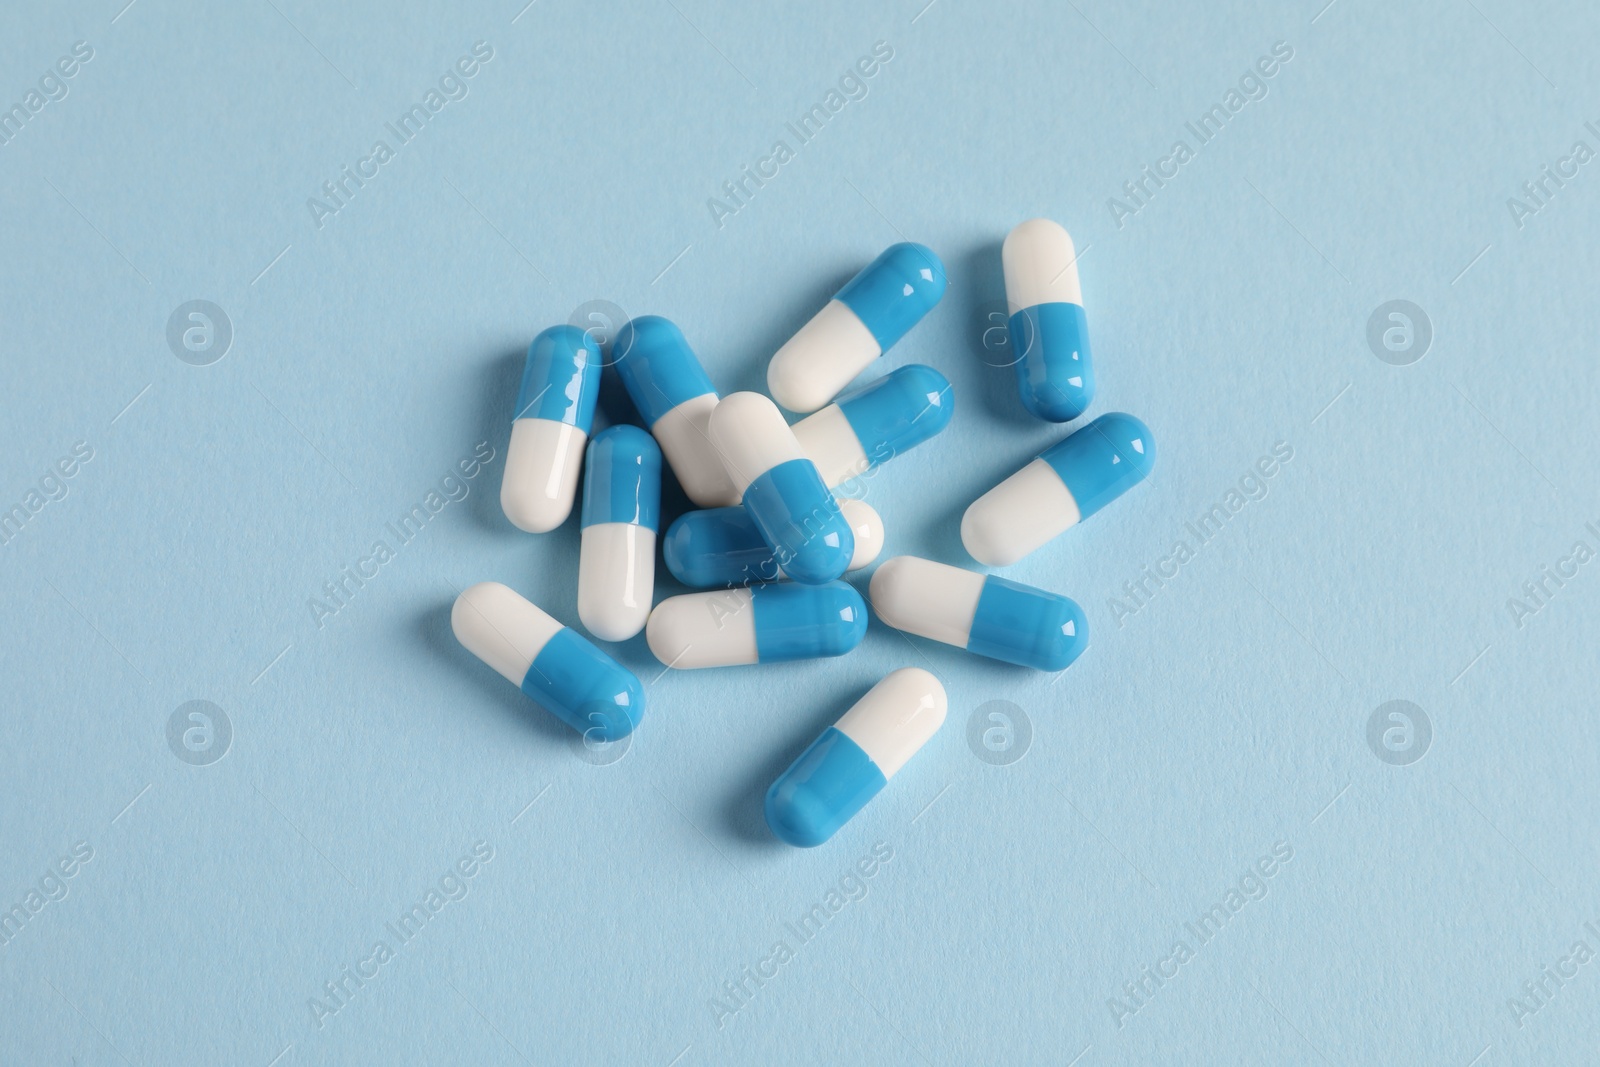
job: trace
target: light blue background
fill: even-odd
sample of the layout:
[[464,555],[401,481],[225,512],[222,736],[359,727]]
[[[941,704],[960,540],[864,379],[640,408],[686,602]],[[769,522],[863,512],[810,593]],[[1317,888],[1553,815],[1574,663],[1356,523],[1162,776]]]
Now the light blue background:
[[[98,0],[8,7],[0,19],[0,101],[16,101],[79,39],[95,56],[1,153],[0,505],[11,507],[80,439],[95,456],[1,551],[0,905],[10,906],[78,841],[94,856],[0,953],[0,1061],[23,1064],[710,1063],[1581,1063],[1600,1057],[1600,961],[1591,961],[1521,1026],[1507,1003],[1599,922],[1594,674],[1600,563],[1589,563],[1519,628],[1505,604],[1600,520],[1594,473],[1600,163],[1590,163],[1519,229],[1505,203],[1600,121],[1600,19],[1583,3],[1474,0],[989,5],[960,0],[769,7],[695,0],[381,5]],[[933,363],[955,383],[952,427],[869,482],[893,553],[965,562],[955,531],[965,504],[1062,433],[1023,415],[1010,374],[982,357],[983,316],[1002,295],[998,243],[1016,222],[1042,213],[1075,235],[1101,387],[1091,414],[1126,409],[1151,424],[1161,451],[1151,482],[1006,574],[1075,596],[1091,617],[1090,650],[1059,679],[1027,674],[874,626],[858,653],[835,661],[662,676],[639,639],[618,653],[649,682],[650,712],[623,760],[596,767],[565,729],[455,645],[447,618],[457,588],[496,578],[574,622],[577,522],[537,539],[507,524],[496,499],[522,350],[534,333],[596,298],[679,322],[723,391],[762,387],[767,357],[858,267],[903,237],[934,247],[951,273],[946,299],[883,363]],[[950,721],[891,787],[825,848],[777,846],[759,823],[763,789],[816,733],[890,668],[929,665],[948,684]],[[494,59],[321,230],[305,204],[480,39]],[[1120,228],[1106,205],[1280,40],[1294,57],[1195,159]],[[322,627],[307,604],[483,440],[497,459]],[[494,859],[320,1029],[308,1004],[479,841]],[[1294,858],[1122,1026],[1108,1004],[1279,841]],[[1281,441],[1294,457],[1143,609],[1117,620],[1109,603]],[[213,700],[231,717],[232,748],[209,767],[181,763],[166,742],[167,719],[189,699]],[[192,298],[220,304],[236,334],[219,363],[191,367],[167,347],[167,316]],[[1367,347],[1367,317],[1391,298],[1422,305],[1435,335],[1420,363],[1391,367]],[[1424,759],[1391,767],[1367,747],[1367,717],[1391,698],[1418,703],[1434,728]],[[1009,767],[980,762],[965,738],[975,709],[1010,700],[1032,721],[1032,747]],[[809,145],[784,131],[881,39],[895,56]],[[785,931],[880,841],[893,858],[803,947]],[[797,157],[719,229],[705,201],[783,138]],[[796,954],[721,1028],[708,1002],[783,937]]]

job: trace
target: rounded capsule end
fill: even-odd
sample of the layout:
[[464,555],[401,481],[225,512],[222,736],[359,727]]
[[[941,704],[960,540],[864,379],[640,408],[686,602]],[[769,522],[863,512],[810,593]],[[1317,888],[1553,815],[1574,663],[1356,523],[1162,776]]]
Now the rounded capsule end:
[[[617,741],[631,733],[638,725],[644,710],[644,696],[642,687],[635,681],[628,694],[621,694],[610,700],[591,700],[579,706],[578,711],[581,721],[589,724],[583,731],[584,739],[597,743]],[[632,697],[627,703],[620,700],[623,696]]]

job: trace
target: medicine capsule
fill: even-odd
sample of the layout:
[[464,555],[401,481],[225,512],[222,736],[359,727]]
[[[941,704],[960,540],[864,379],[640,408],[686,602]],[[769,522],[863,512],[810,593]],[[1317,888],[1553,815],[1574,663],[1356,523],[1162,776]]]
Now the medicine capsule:
[[723,399],[712,412],[708,431],[748,514],[786,573],[797,582],[819,585],[843,575],[854,553],[853,533],[813,462],[805,457],[789,425],[771,400],[754,392],[740,392]]
[[827,730],[769,787],[764,804],[766,822],[778,838],[796,847],[814,847],[828,840],[875,796],[897,772],[938,730],[947,715],[947,695],[934,674],[919,668],[901,668],[884,677],[833,726]]
[[[674,521],[663,540],[663,555],[669,572],[683,584],[696,588],[716,588],[771,581],[786,577],[753,521],[741,506],[687,512]],[[853,534],[855,547],[848,569],[857,570],[875,561],[882,548],[884,533],[880,515],[862,500],[842,499],[839,507]]]
[[1011,231],[1003,243],[1002,260],[1009,315],[1009,330],[1021,399],[1026,409],[1036,417],[1053,422],[1067,422],[1084,413],[1093,397],[1095,384],[1074,245],[1067,231],[1052,220],[1040,218],[1022,223]]
[[776,352],[768,366],[768,390],[777,402],[793,412],[810,413],[826,405],[854,378],[907,333],[942,297],[948,281],[941,261],[929,248],[913,242],[891,245],[841,289],[832,300]]
[[592,635],[607,641],[625,641],[643,630],[652,606],[656,536],[659,525],[661,453],[651,435],[634,426],[618,425],[597,434],[587,449],[578,585],[578,615]]
[[451,615],[452,629],[462,645],[562,721],[594,741],[614,741],[628,734],[637,726],[645,711],[645,691],[637,677],[572,629],[565,626],[503,584],[488,581],[469,587],[455,601]]
[[887,561],[875,571],[869,588],[873,610],[886,625],[997,660],[1049,672],[1060,671],[1075,661],[1087,645],[1087,620],[1078,604],[1071,599],[993,575],[986,575],[912,556],[898,556]]
[[805,585],[789,582],[756,585],[675,596],[662,601],[651,613],[645,632],[650,651],[668,667],[685,669],[765,663],[844,655],[859,645],[867,629],[866,604],[850,584],[836,581],[820,585]]
[[519,389],[501,489],[501,505],[508,519],[521,530],[538,533],[553,530],[566,520],[575,501],[584,446],[592,424],[601,376],[601,355],[593,338],[579,328],[564,324],[544,330],[530,344]]
[[1123,413],[1107,413],[1089,423],[1050,448],[969,506],[961,522],[961,538],[966,549],[975,560],[991,567],[1013,564],[1138,484],[1148,475],[1155,458],[1155,446],[1149,430],[1140,420]]
[[657,316],[645,316],[625,322],[612,344],[616,369],[635,407],[652,432],[685,493],[699,507],[729,506],[739,501],[722,462],[712,446],[707,431],[709,416],[720,400],[710,380],[679,328],[667,319]]
[[835,488],[941,432],[949,423],[953,410],[953,395],[949,381],[935,369],[913,363],[885,375],[855,393],[804,418],[791,427],[805,454],[816,464],[828,488]]

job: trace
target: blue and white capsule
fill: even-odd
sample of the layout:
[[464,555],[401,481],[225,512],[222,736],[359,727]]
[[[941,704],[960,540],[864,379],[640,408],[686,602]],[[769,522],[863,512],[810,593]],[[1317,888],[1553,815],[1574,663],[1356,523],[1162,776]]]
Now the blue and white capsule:
[[835,488],[876,468],[882,463],[935,436],[949,424],[953,411],[953,394],[949,380],[930,366],[910,364],[879,378],[867,386],[797,422],[792,429],[804,452],[816,465],[829,488]]
[[1016,582],[912,556],[898,556],[883,563],[873,575],[869,590],[873,610],[886,625],[997,660],[1048,672],[1062,671],[1079,657],[1088,643],[1087,619],[1082,610],[1072,599]]
[[744,507],[786,574],[798,583],[819,584],[835,580],[845,572],[854,553],[853,532],[813,462],[804,455],[792,431],[772,401],[756,392],[740,392],[723,399],[712,412],[708,431]]
[[1057,423],[1074,420],[1088,408],[1096,389],[1074,243],[1065,229],[1053,220],[1038,218],[1019,224],[1005,239],[1001,253],[1009,316],[1008,323],[1020,395],[1025,409],[1038,418]]
[[775,837],[795,847],[814,847],[823,844],[877,795],[906,762],[932,738],[947,717],[947,695],[937,678],[928,671],[915,667],[898,669],[882,679],[833,726],[827,730],[770,786],[765,799],[765,818]]
[[605,641],[624,641],[643,630],[652,607],[656,540],[658,528],[662,454],[652,436],[637,427],[619,424],[596,435],[588,446],[581,520],[581,540],[577,594],[579,619],[591,634]]
[[738,504],[738,496],[708,436],[709,417],[720,400],[711,381],[677,325],[660,316],[645,316],[625,322],[611,346],[616,368],[632,402],[654,436],[685,493],[700,508]]
[[575,631],[567,627],[503,584],[487,581],[469,587],[455,601],[451,616],[452,628],[460,644],[565,723],[594,742],[614,741],[632,732],[645,712],[645,691],[638,678]]
[[666,666],[680,670],[832,657],[847,654],[859,645],[867,629],[867,608],[859,593],[846,582],[836,581],[818,586],[784,582],[680,595],[663,600],[651,613],[645,634],[651,652]]
[[[773,552],[743,506],[686,512],[671,524],[662,543],[664,560],[670,573],[683,584],[698,589],[719,588],[776,580],[786,577]],[[880,515],[862,500],[841,499],[840,510],[853,533],[855,549],[847,569],[853,571],[871,564],[881,552],[885,533]]]
[[853,379],[906,334],[939,302],[948,284],[941,260],[929,248],[913,242],[891,245],[841,289],[830,302],[776,352],[768,368],[768,390],[781,406],[799,413],[814,412],[830,402]]
[[591,336],[574,326],[564,325],[543,330],[530,344],[516,404],[501,490],[501,505],[508,519],[521,530],[538,533],[555,529],[566,520],[575,501],[585,444],[593,421],[601,375],[600,350]]
[[1155,460],[1155,444],[1148,427],[1135,417],[1121,413],[1106,413],[1050,448],[969,506],[961,522],[961,539],[970,556],[987,566],[1009,566],[1096,512],[1146,478]]

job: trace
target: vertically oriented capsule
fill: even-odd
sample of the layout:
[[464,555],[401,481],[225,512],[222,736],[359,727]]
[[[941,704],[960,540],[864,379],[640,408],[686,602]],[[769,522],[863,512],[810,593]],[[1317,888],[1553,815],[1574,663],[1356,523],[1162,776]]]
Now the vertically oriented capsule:
[[504,513],[513,524],[527,532],[546,532],[559,526],[569,515],[576,496],[584,447],[593,421],[601,374],[600,351],[591,336],[576,327],[564,324],[541,331],[529,346],[517,400],[502,482],[501,501]]
[[1053,220],[1038,218],[1019,224],[1005,239],[1001,254],[1009,314],[1009,330],[1021,399],[1028,412],[1050,422],[1068,422],[1085,412],[1094,394],[1095,382],[1074,246],[1068,232]]
[[816,584],[832,581],[844,573],[854,553],[853,533],[813,462],[805,457],[791,429],[773,402],[758,393],[740,392],[723,399],[712,412],[708,431],[748,514],[771,548],[780,567],[797,582]]
[[966,549],[975,560],[990,566],[1006,566],[1016,562],[1144,480],[1155,460],[1155,446],[1149,430],[1140,420],[1123,413],[1107,413],[1089,423],[1050,448],[969,506],[961,522],[961,538]]
[[1063,670],[1077,659],[1087,645],[1087,619],[1072,599],[992,575],[982,574],[912,556],[898,556],[884,562],[874,574],[869,588],[873,609],[886,625],[994,659],[1049,672]]
[[468,587],[455,601],[451,615],[452,629],[462,645],[562,721],[594,741],[613,741],[627,735],[639,722],[645,710],[645,692],[637,677],[572,629],[565,626],[503,584],[488,581]]
[[776,837],[796,847],[813,847],[824,843],[881,791],[889,779],[936,733],[947,715],[947,694],[932,673],[915,667],[896,670],[881,680],[813,743],[769,788],[764,805],[766,821]]
[[948,281],[941,261],[929,248],[912,242],[891,245],[841,289],[830,302],[777,351],[768,368],[768,389],[779,404],[793,412],[809,413],[826,405],[855,377],[906,334],[942,297]]
[[810,586],[787,582],[756,585],[670,597],[655,606],[645,632],[651,652],[666,666],[681,669],[742,665],[838,656],[853,650],[864,637],[867,626],[866,605],[854,588],[843,581]]
[[707,434],[709,418],[719,399],[710,380],[678,326],[660,316],[645,316],[625,322],[612,344],[615,366],[628,394],[656,440],[688,497],[699,507],[729,506],[738,502],[738,496]]
[[634,426],[618,425],[597,434],[588,446],[581,523],[582,528],[578,582],[578,615],[591,634],[606,641],[625,641],[643,630],[652,607],[656,537],[659,525],[661,451],[650,435]]
[[912,363],[887,374],[854,393],[800,420],[791,428],[804,453],[815,463],[830,489],[859,476],[939,433],[949,424],[953,411],[953,394],[948,379],[933,368]]
[[[662,541],[663,555],[669,572],[683,584],[696,588],[715,588],[778,580],[785,576],[769,546],[743,506],[686,512],[673,522]],[[847,569],[856,571],[874,561],[882,549],[884,533],[880,515],[862,500],[842,499],[839,507],[853,534],[855,549]]]

